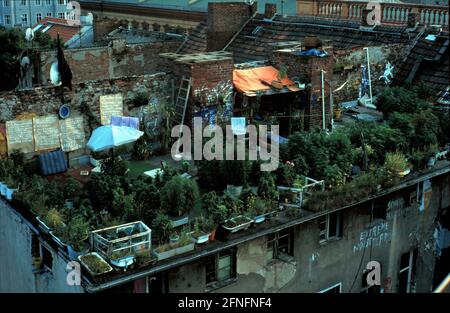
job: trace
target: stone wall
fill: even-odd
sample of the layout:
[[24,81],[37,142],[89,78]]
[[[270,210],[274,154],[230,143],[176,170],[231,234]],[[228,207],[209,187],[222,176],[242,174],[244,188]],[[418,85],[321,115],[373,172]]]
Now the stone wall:
[[[65,57],[71,69],[73,77],[72,83],[76,83],[93,80],[108,79],[127,76],[151,74],[161,71],[166,71],[161,66],[159,54],[167,52],[174,52],[180,45],[180,41],[167,41],[165,42],[160,42],[140,44],[134,44],[126,45],[124,49],[120,49],[104,46],[100,47],[73,49],[68,49],[64,51]],[[49,76],[51,64],[57,60],[55,51],[46,51],[41,53],[40,60],[40,80],[42,85],[50,85]],[[113,44],[120,44],[120,41],[114,41]]]

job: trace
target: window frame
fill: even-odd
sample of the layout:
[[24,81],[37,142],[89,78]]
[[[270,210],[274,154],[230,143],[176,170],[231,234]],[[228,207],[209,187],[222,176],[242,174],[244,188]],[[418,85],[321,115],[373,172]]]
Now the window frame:
[[21,4],[20,2],[21,6],[27,6],[27,0],[21,0]]
[[[275,233],[272,233],[266,236],[266,260],[269,265],[275,261],[278,260],[286,261],[287,260],[294,257],[294,233],[292,227]],[[280,241],[285,238],[287,238],[287,245],[280,245]],[[287,247],[287,252],[283,252],[280,247]],[[268,256],[271,250],[271,257],[270,260]]]
[[[319,228],[319,243],[325,243],[331,240],[339,239],[342,238],[343,234],[342,235],[343,229],[343,216],[342,211],[334,211],[336,212],[329,213],[318,218]],[[334,214],[338,215],[337,216],[336,225],[336,229],[334,230],[336,234],[332,236],[330,236],[330,222],[331,218],[330,217]],[[325,224],[325,229],[321,230],[321,224]],[[323,220],[320,219],[325,219]]]
[[[44,242],[40,241],[39,244],[39,254],[42,259],[42,265],[45,271],[52,274],[53,272],[54,259],[53,254],[50,247],[42,243]],[[46,257],[44,253],[48,253],[48,254],[51,258],[51,266],[50,268],[46,261]]]
[[3,7],[9,7],[10,6],[9,3],[10,0],[4,0],[2,1],[3,3]]
[[3,17],[3,21],[5,25],[10,25],[11,23],[11,16],[9,15],[4,15]]
[[35,0],[35,5],[37,6],[41,6],[42,2],[42,0]]
[[[21,16],[21,25],[23,26],[27,26],[29,23],[28,18],[28,14],[26,13],[22,13]],[[24,23],[24,16],[25,18],[26,21]]]
[[327,292],[331,290],[334,289],[339,286],[339,292],[337,293],[342,293],[342,282],[339,282],[327,288],[321,290],[317,293],[329,293]]
[[[217,289],[227,285],[233,282],[237,279],[237,259],[236,248],[225,250],[208,257],[205,263],[204,270],[205,268],[205,281],[206,291]],[[219,280],[219,272],[227,267],[220,268],[220,261],[221,257],[228,255],[230,257],[229,268],[229,277]],[[214,275],[214,280],[208,281],[208,277],[212,274]],[[213,266],[213,270],[208,271],[208,267],[211,263]]]
[[[405,293],[411,293],[411,288],[413,287],[415,276],[416,264],[418,256],[418,248],[415,248],[407,252],[400,255],[399,263],[399,267],[397,283],[398,291],[400,294],[400,275],[405,272],[407,271],[407,280],[406,284]],[[402,264],[401,263],[402,257],[407,255],[408,257],[408,264],[407,266],[402,268]]]
[[[36,19],[36,23],[38,23],[43,19],[42,14],[42,12],[36,12],[35,15]],[[38,15],[40,15],[40,19],[38,19]]]

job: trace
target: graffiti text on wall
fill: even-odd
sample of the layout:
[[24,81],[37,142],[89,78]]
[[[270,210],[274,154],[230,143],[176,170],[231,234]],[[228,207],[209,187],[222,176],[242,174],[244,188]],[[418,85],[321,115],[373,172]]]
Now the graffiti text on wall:
[[387,242],[390,238],[389,230],[389,226],[388,222],[382,222],[372,227],[368,230],[365,230],[360,233],[360,241],[353,245],[353,253],[361,251],[372,246],[379,246]]

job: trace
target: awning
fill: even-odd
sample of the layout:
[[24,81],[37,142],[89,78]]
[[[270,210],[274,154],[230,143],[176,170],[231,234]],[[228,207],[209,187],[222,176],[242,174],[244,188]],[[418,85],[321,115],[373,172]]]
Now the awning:
[[[274,89],[271,85],[273,81],[278,81],[279,71],[271,66],[266,66],[262,67],[258,67],[249,69],[241,70],[233,70],[233,83],[236,89],[244,93],[253,93],[257,91],[268,91]],[[288,87],[289,91],[296,91],[300,90],[293,81],[286,77],[280,81],[283,87]]]

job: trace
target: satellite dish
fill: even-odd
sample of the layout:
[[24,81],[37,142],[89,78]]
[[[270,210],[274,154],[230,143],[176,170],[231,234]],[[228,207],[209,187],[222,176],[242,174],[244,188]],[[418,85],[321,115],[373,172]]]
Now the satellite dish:
[[58,69],[58,61],[52,63],[50,71],[50,79],[53,85],[57,86],[61,85],[61,76]]
[[33,40],[34,36],[34,32],[31,28],[27,28],[25,35],[25,39],[28,41],[29,41]]
[[30,64],[30,60],[28,56],[26,56],[22,58],[20,63],[22,68],[27,68]]

